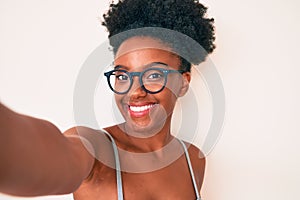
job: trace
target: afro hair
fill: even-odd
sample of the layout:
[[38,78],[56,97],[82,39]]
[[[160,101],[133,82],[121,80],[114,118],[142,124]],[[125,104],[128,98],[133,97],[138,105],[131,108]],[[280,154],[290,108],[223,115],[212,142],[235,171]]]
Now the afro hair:
[[[206,56],[213,51],[215,47],[214,43],[215,39],[214,28],[214,19],[205,17],[207,8],[196,0],[119,0],[117,3],[111,2],[109,9],[103,16],[103,20],[102,25],[106,26],[109,33],[110,43],[115,54],[122,42],[131,37],[136,36],[149,36],[158,39],[172,47],[177,54],[181,56],[183,70],[190,71],[191,64],[198,64],[205,60]],[[148,27],[155,27],[178,32],[194,41],[201,46],[201,51],[181,37],[176,37],[177,34],[170,35],[165,32],[160,32],[150,31],[146,29],[143,31],[129,31],[132,30],[136,30]],[[122,37],[112,37],[117,35],[122,35]]]

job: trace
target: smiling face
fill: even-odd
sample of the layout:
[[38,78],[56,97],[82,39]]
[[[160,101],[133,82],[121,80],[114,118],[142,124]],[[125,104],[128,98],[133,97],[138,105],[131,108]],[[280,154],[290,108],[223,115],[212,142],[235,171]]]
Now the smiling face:
[[[149,137],[163,130],[168,131],[170,127],[171,117],[177,98],[186,92],[190,78],[190,74],[187,72],[183,74],[177,73],[169,73],[167,76],[167,82],[165,87],[161,92],[153,94],[148,93],[141,88],[138,75],[133,77],[133,83],[131,89],[125,94],[115,94],[115,99],[119,109],[125,120],[125,128],[126,132],[138,137]],[[160,68],[170,70],[179,70],[181,62],[179,57],[173,53],[172,53],[170,48],[162,43],[158,40],[148,37],[134,37],[123,42],[117,52],[115,62],[114,64],[120,69],[130,72],[141,72],[150,68]]]

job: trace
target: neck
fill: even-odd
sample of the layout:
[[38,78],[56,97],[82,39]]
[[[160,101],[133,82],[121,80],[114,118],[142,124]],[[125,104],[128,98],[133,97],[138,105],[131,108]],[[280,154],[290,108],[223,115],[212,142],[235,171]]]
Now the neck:
[[[119,144],[118,145],[123,149],[129,151],[141,153],[148,152],[152,152],[161,149],[169,143],[174,137],[171,135],[170,130],[170,119],[167,119],[163,127],[157,132],[149,136],[150,135],[143,134],[142,136],[138,136],[137,133],[133,134],[130,134],[130,130],[126,130],[126,124],[121,124],[117,126],[119,130],[118,132],[122,132],[123,133],[118,135],[117,140]],[[121,135],[123,136],[119,137]]]

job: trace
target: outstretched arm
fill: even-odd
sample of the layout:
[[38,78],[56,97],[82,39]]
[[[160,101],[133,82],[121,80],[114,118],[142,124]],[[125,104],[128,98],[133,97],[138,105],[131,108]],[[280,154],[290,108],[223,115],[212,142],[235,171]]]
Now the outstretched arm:
[[86,149],[79,138],[73,137],[65,137],[54,125],[47,121],[19,114],[11,110],[0,103],[0,192],[20,196],[34,196],[60,194],[70,193],[76,190],[84,179],[88,176],[92,168],[94,162],[94,158]]

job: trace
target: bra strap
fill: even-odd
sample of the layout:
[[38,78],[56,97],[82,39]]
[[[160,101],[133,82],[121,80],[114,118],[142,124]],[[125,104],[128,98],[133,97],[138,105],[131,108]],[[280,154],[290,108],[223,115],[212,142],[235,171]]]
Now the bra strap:
[[192,180],[196,196],[196,200],[201,200],[200,196],[195,178],[192,166],[189,155],[187,148],[183,141],[179,139],[179,140],[183,147],[185,154],[185,155],[188,165]]
[[123,194],[122,179],[121,172],[120,161],[119,157],[118,150],[117,146],[113,138],[107,131],[103,130],[102,130],[110,139],[111,140],[114,153],[115,159],[116,175],[118,198],[118,200],[123,200]]

